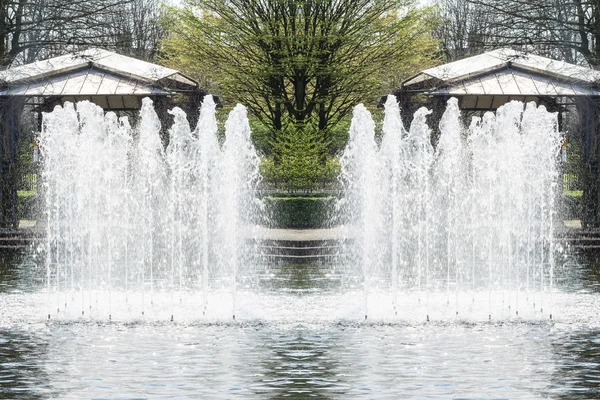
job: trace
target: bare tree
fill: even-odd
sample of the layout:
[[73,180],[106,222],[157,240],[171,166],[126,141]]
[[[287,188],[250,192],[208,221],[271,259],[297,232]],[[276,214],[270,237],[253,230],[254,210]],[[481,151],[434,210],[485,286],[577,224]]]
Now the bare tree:
[[165,32],[161,20],[161,8],[159,3],[155,0],[132,0],[124,4],[120,12],[108,16],[109,20],[108,28],[104,35],[102,46],[107,48],[111,48],[122,54],[125,54],[149,61],[153,61],[156,57],[159,49],[159,42],[165,37]]
[[445,0],[440,6],[441,22],[440,27],[437,32],[446,60],[452,61],[481,53],[490,47],[493,34],[494,25],[492,19],[492,15],[486,13],[483,9],[472,4],[467,0]]
[[66,53],[84,47],[99,46],[148,60],[155,57],[162,34],[162,29],[159,23],[160,12],[159,3],[155,0],[0,0],[0,67],[6,67],[16,63],[25,63]]
[[101,41],[110,22],[109,16],[119,12],[125,2],[115,0],[0,0],[0,67],[5,67],[14,63],[26,62],[59,54],[82,45],[92,45]]
[[571,62],[585,61],[590,65],[595,67],[600,66],[600,3],[596,0],[465,0],[473,7],[488,16],[487,24],[490,31],[489,43],[499,46],[504,45],[521,46],[527,49],[534,49],[547,55]]

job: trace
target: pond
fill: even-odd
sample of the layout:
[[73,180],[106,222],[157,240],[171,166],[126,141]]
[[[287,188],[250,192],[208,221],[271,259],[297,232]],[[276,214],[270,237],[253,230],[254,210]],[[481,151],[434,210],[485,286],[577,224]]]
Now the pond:
[[[384,305],[365,321],[362,316],[362,295],[354,288],[353,277],[338,266],[314,264],[257,266],[254,290],[240,291],[238,316],[235,321],[216,312],[203,316],[190,294],[176,310],[174,322],[150,313],[144,317],[107,319],[84,317],[46,320],[45,295],[37,289],[44,281],[36,278],[36,261],[22,254],[3,254],[0,269],[0,399],[84,399],[198,398],[217,399],[308,399],[390,399],[413,398],[446,399],[485,399],[600,398],[600,329],[599,264],[594,257],[581,258],[581,263],[565,262],[563,287],[554,297],[554,320],[540,314],[521,318],[505,316],[491,321],[451,317],[454,308],[427,323],[413,308],[395,315]],[[216,311],[225,294],[211,300]]]

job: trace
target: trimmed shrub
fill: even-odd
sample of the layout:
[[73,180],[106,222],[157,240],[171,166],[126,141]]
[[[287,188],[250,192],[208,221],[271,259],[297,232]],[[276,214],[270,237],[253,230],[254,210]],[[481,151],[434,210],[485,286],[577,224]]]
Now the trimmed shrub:
[[313,228],[326,228],[330,226],[330,221],[334,213],[336,198],[331,196],[325,197],[286,197],[268,196],[263,199],[266,211],[265,225],[274,228],[308,229]]
[[18,213],[19,219],[37,219],[39,215],[38,210],[38,198],[34,192],[24,191],[18,191]]
[[577,219],[581,219],[582,211],[581,192],[575,192],[565,192],[562,201],[561,213],[562,219],[568,220]]

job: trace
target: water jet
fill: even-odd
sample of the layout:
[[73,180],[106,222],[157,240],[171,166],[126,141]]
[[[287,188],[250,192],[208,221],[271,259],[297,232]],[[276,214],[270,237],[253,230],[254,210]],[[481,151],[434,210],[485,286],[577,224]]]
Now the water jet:
[[419,307],[423,290],[436,303],[444,297],[443,304],[449,309],[451,292],[455,298],[455,316],[467,295],[474,304],[481,293],[487,292],[488,316],[504,308],[511,310],[523,291],[543,299],[554,291],[554,220],[556,216],[555,194],[559,174],[556,156],[561,142],[556,113],[547,112],[545,107],[513,101],[499,108],[496,114],[489,112],[473,119],[469,126],[464,126],[456,99],[450,99],[439,124],[439,141],[434,149],[431,138],[433,130],[425,119],[432,112],[422,107],[416,112],[408,130],[403,127],[396,98],[390,94],[385,101],[385,115],[380,143],[376,141],[373,118],[363,105],[355,107],[348,145],[341,159],[341,179],[346,195],[340,208],[346,212],[345,222],[359,233],[358,245],[346,250],[353,253],[364,278],[364,308],[369,309],[368,299],[374,288],[370,282],[387,282],[394,304],[401,293],[404,297],[403,308]]

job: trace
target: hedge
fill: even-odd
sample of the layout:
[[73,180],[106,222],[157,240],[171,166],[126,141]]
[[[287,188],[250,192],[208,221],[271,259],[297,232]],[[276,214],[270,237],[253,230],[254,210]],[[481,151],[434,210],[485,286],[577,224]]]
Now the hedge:
[[563,197],[561,213],[562,218],[567,220],[574,219],[581,219],[582,211],[581,192],[565,192]]
[[34,192],[28,191],[18,191],[18,215],[19,219],[37,219],[39,215],[38,208],[38,198]]
[[285,197],[269,196],[263,198],[265,209],[265,219],[264,224],[272,228],[290,228],[294,229],[325,228],[329,227],[335,210],[336,198],[332,196],[324,197]]

